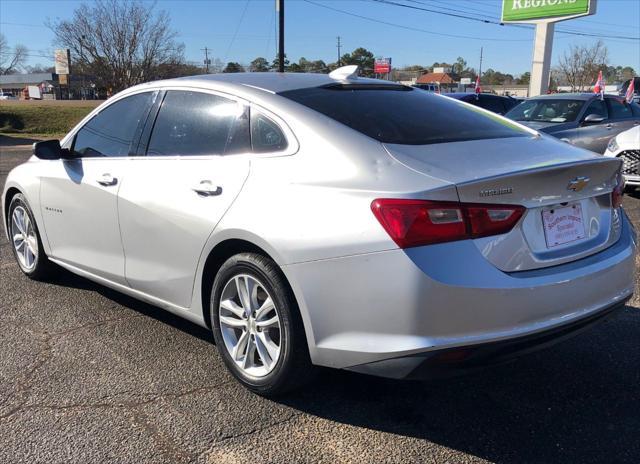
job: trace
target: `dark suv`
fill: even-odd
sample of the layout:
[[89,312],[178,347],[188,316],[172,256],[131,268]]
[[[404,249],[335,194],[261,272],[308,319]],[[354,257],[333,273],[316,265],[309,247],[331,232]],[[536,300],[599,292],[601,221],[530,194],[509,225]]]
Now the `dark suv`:
[[460,100],[465,102],[499,114],[504,114],[510,110],[520,102],[514,98],[489,94],[462,93],[458,92],[459,93],[447,93],[443,95]]
[[[640,103],[640,77],[634,77],[634,102],[639,103]],[[624,82],[620,90],[620,91],[619,95],[624,97],[625,96],[629,86],[631,82],[631,79],[628,79],[628,80]]]

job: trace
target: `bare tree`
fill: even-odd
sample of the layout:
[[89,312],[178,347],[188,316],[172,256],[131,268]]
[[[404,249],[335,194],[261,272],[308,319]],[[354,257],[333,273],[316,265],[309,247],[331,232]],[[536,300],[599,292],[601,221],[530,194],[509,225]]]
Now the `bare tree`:
[[25,46],[17,44],[12,50],[8,45],[6,38],[3,34],[0,34],[0,75],[11,74],[18,72],[25,62],[27,58],[28,50]]
[[70,49],[76,70],[92,76],[100,87],[105,87],[117,91],[139,83],[156,79],[165,73],[167,68],[176,68],[176,65],[184,63],[184,45],[176,42],[177,33],[171,29],[169,15],[164,11],[156,11],[154,2],[150,4],[135,0],[97,0],[94,2],[81,4],[74,12],[72,19],[48,24],[59,44]]
[[599,40],[592,46],[584,46],[572,45],[559,60],[557,68],[557,74],[561,81],[565,82],[570,86],[572,91],[582,91],[588,89],[590,85],[594,83],[599,70],[605,70],[608,62],[608,52],[607,48],[603,42]]

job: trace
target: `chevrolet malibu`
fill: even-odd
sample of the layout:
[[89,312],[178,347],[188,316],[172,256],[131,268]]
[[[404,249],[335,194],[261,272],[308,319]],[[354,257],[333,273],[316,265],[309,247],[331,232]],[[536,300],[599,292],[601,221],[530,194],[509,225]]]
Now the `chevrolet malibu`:
[[20,270],[32,279],[46,279],[60,267],[172,312],[211,330],[219,353],[230,371],[245,387],[264,395],[277,395],[309,381],[317,365],[395,378],[416,378],[466,370],[506,359],[576,333],[619,309],[633,292],[636,235],[620,204],[623,188],[620,159],[605,158],[561,142],[488,111],[402,85],[360,78],[351,66],[328,75],[259,73],[191,77],[143,84],[124,91],[98,107],[61,140],[35,143],[33,158],[9,172],[2,199],[5,228]]

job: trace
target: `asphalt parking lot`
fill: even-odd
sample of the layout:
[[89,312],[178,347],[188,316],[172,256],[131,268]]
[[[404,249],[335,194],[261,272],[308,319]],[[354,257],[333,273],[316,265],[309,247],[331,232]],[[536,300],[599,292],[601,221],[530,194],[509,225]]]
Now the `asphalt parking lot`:
[[[34,283],[20,273],[3,232],[0,243],[0,463],[176,463],[187,462],[234,463],[344,462],[367,463],[395,462],[604,463],[640,463],[640,299],[637,295],[622,312],[599,326],[564,343],[509,364],[461,378],[420,383],[391,381],[341,372],[323,372],[314,386],[278,401],[265,400],[242,389],[226,372],[208,332],[165,312],[63,271],[50,283]],[[29,151],[0,139],[0,186],[11,168],[27,159]],[[624,204],[636,227],[640,226],[640,199],[627,197]]]

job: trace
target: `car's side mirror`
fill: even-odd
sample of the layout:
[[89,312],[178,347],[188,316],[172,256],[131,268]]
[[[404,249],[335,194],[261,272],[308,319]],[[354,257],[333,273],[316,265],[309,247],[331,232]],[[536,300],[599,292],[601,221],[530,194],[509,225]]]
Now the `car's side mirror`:
[[606,119],[602,116],[594,113],[587,115],[583,120],[584,124],[595,124],[600,123]]
[[69,157],[69,150],[61,148],[59,140],[45,140],[33,144],[33,153],[37,158],[45,160],[55,160]]

